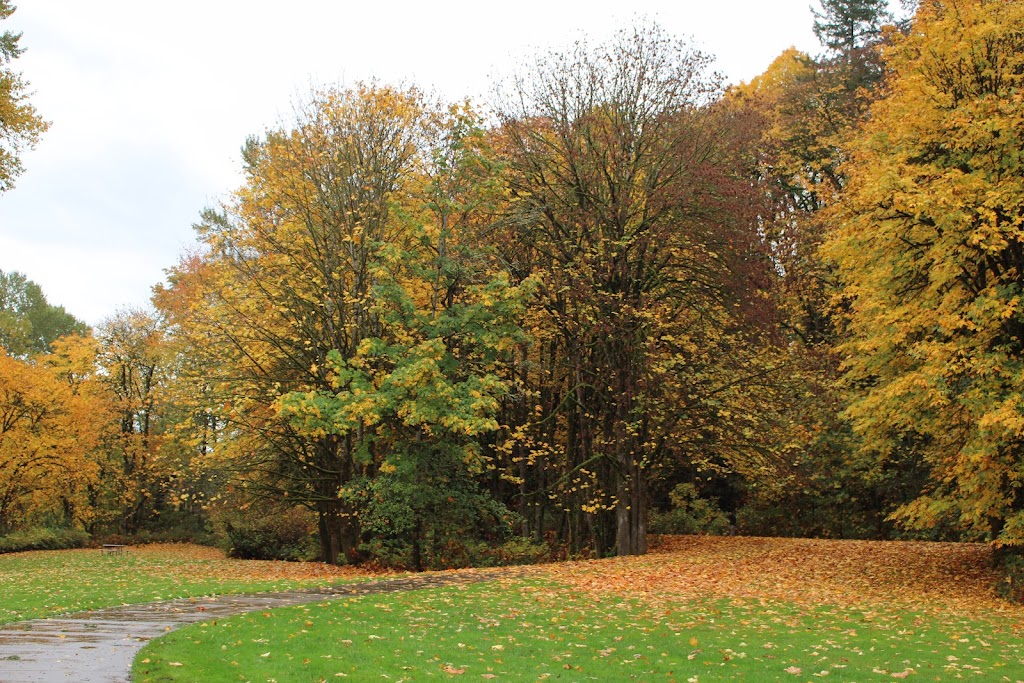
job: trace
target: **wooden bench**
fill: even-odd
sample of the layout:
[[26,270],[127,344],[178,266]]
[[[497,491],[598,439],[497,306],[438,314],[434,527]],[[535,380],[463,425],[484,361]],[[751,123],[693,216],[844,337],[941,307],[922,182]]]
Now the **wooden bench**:
[[122,554],[127,552],[127,546],[119,544],[105,544],[101,546],[101,552],[104,554]]

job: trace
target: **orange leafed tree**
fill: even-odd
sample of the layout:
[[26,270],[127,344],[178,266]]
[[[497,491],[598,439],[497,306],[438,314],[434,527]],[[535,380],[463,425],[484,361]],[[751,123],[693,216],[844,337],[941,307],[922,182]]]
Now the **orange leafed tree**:
[[87,524],[95,518],[97,511],[95,505],[103,450],[112,422],[105,395],[95,377],[95,345],[90,338],[68,337],[55,343],[54,353],[27,362],[0,352],[0,530],[44,522]]

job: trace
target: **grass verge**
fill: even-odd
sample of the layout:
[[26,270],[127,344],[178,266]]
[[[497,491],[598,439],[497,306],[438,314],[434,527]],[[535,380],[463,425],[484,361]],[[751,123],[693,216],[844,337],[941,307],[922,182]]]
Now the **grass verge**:
[[659,681],[811,681],[823,678],[842,681],[943,680],[963,678],[1016,681],[1024,678],[1024,645],[1009,620],[965,618],[952,613],[920,615],[896,609],[828,608],[762,600],[674,601],[660,604],[613,596],[593,596],[554,582],[527,581],[360,597],[253,614],[182,628],[150,644],[135,658],[134,681],[380,681],[464,680]]
[[323,585],[366,577],[366,573],[350,568],[332,567],[318,563],[295,563],[229,560],[217,549],[186,545],[156,545],[134,548],[124,555],[105,555],[95,549],[59,551],[40,551],[0,555],[0,624],[83,610],[185,597],[246,592],[285,590],[300,586]]

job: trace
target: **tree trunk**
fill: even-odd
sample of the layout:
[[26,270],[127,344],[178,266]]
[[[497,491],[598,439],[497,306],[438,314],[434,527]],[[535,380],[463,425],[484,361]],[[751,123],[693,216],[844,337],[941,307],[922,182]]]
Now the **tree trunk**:
[[351,565],[358,564],[360,560],[359,554],[360,536],[360,531],[359,526],[351,515],[340,513],[338,523],[338,533],[340,549],[347,563]]
[[412,547],[412,558],[415,571],[420,572],[424,571],[422,556],[422,521],[417,517],[413,530]]
[[640,468],[634,464],[628,477],[623,477],[618,488],[618,504],[616,508],[616,544],[617,554],[621,556],[646,554],[647,550],[647,485],[645,476]]
[[340,549],[340,545],[334,527],[331,503],[325,501],[317,503],[318,534],[321,552],[321,561],[334,565],[338,564]]

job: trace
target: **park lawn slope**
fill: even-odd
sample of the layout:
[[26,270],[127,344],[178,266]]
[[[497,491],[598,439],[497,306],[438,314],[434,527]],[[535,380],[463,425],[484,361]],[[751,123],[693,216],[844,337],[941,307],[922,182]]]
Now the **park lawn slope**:
[[463,676],[465,680],[659,681],[814,680],[811,676],[843,681],[882,681],[914,675],[916,680],[949,680],[959,676],[1024,678],[1024,645],[1012,628],[995,622],[886,610],[865,611],[783,603],[717,600],[650,605],[630,599],[594,599],[562,585],[535,581],[428,590],[329,602],[245,615],[182,629],[152,643],[136,658],[134,681],[278,681],[384,680],[399,681],[443,680]]
[[316,586],[367,578],[376,574],[348,567],[335,567],[319,563],[270,562],[226,559],[222,550],[186,544],[158,544],[132,548],[123,555],[106,555],[95,549],[29,552],[0,555],[0,624],[90,609],[187,597],[246,592],[278,591],[303,586]]
[[465,680],[674,681],[868,680],[978,678],[982,680],[1024,680],[1023,610],[996,599],[985,546],[814,541],[701,537],[670,540],[649,556],[550,566],[544,576],[482,585],[342,600],[243,616],[185,628],[150,644],[136,659],[134,681],[213,681],[444,680],[466,676]]

